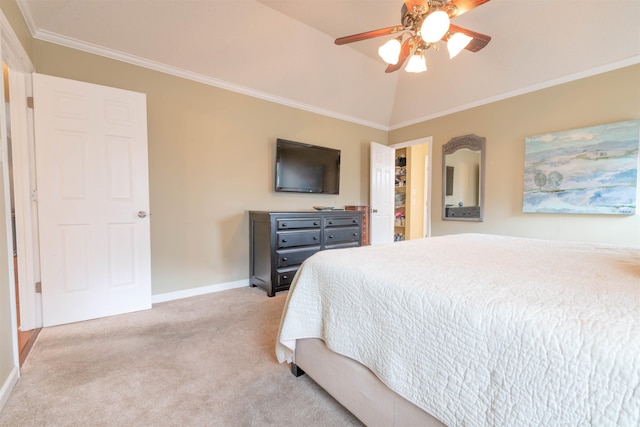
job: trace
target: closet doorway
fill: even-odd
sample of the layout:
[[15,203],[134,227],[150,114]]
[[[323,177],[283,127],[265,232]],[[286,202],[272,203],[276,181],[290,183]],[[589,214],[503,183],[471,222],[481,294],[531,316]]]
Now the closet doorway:
[[431,180],[432,138],[428,137],[391,145],[395,150],[395,175],[394,198],[394,241],[411,240],[430,236]]

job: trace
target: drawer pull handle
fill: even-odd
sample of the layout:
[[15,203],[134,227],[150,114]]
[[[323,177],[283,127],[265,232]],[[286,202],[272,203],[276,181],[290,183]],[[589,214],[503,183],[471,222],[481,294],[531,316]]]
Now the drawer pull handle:
[[287,239],[282,239],[282,242],[285,243],[287,242]]
[[283,222],[282,227],[287,227],[287,225],[288,224],[284,223]]
[[357,233],[353,233],[353,235],[354,237],[358,235]]
[[314,226],[318,226],[320,224],[318,222],[314,222],[313,224]]
[[283,257],[282,260],[284,261],[288,261],[288,258],[287,257]]
[[329,238],[334,238],[334,236],[333,235],[329,235]]
[[319,237],[315,236],[314,235],[313,240],[318,240],[318,238]]
[[284,278],[282,279],[286,279],[284,280],[288,279],[288,276],[286,275],[281,276]]

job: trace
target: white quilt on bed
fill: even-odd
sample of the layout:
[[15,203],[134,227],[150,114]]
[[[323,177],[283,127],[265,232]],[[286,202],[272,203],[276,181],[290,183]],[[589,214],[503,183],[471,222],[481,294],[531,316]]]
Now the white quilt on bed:
[[319,252],[304,263],[289,293],[275,350],[280,361],[291,359],[297,338],[321,337],[331,350],[359,361],[371,369],[387,386],[450,426],[640,426],[640,249],[472,234],[464,234],[409,241],[385,245]]

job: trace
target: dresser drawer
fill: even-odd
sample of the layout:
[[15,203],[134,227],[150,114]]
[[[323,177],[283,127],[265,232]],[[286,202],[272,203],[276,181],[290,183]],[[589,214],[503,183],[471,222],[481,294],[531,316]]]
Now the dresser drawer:
[[320,239],[321,231],[319,230],[296,231],[284,232],[277,232],[277,248],[283,248],[301,246],[317,245],[320,244]]
[[325,227],[331,227],[352,226],[356,226],[360,224],[360,216],[349,216],[346,217],[325,218]]
[[294,265],[298,265],[302,263],[306,259],[320,250],[320,245],[312,248],[307,249],[281,250],[277,251],[277,258],[276,263],[277,267],[284,267]]
[[276,220],[278,230],[296,229],[309,228],[319,228],[321,224],[321,218],[306,218],[302,219],[298,218],[294,219],[280,219]]
[[359,227],[345,227],[341,228],[329,229],[325,230],[324,241],[324,245],[332,245],[345,242],[359,242],[361,236]]
[[290,285],[293,280],[298,269],[298,267],[293,268],[285,269],[277,269],[277,286],[279,287],[286,286]]
[[353,241],[351,242],[340,242],[326,246],[325,249],[337,249],[344,248],[357,247],[361,246],[360,241]]

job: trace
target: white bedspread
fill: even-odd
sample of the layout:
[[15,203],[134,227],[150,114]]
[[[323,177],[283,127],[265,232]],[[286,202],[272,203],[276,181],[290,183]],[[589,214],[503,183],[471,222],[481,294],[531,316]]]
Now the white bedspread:
[[401,242],[395,244],[319,252],[304,263],[289,293],[276,347],[279,361],[291,360],[297,338],[321,337],[330,349],[365,364],[391,389],[451,426],[640,426],[640,249],[472,234],[464,234]]

